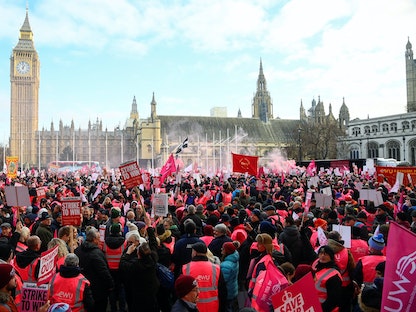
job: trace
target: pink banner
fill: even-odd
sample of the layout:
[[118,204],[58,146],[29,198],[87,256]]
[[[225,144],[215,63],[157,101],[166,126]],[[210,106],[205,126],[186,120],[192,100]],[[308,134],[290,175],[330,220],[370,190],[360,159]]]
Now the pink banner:
[[406,312],[416,311],[416,302],[415,298],[416,288],[416,234],[413,233],[394,222],[391,222],[388,237],[388,242],[386,252],[386,266],[383,287],[382,306],[381,311],[408,311]]
[[272,297],[273,308],[275,312],[301,311],[310,312],[321,312],[322,310],[320,302],[319,302],[317,293],[315,289],[315,284],[311,273],[309,273],[303,277],[292,285],[288,287],[282,291],[276,294]]

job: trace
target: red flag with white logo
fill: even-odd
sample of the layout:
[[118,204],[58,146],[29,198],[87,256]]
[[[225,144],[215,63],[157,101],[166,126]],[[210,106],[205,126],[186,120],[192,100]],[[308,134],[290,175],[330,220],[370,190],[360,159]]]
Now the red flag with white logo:
[[257,165],[258,163],[258,157],[256,156],[250,156],[232,153],[233,167],[233,172],[246,173],[256,176],[258,167]]

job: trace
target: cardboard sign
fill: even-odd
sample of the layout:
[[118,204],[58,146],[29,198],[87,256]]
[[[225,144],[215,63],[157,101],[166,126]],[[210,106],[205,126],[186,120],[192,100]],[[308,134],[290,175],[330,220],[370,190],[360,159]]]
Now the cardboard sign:
[[159,216],[167,216],[168,210],[168,194],[164,193],[160,194],[154,194],[154,197],[152,202],[153,212],[154,210],[154,215]]
[[34,283],[23,283],[21,294],[22,294],[22,299],[20,309],[21,312],[35,312],[39,311],[39,308],[45,304],[48,298],[48,284],[45,284],[38,286]]
[[333,223],[332,228],[333,231],[337,231],[341,235],[342,239],[344,242],[343,246],[347,248],[351,248],[351,231],[352,231],[350,226],[346,226],[334,224]]
[[62,224],[63,226],[67,225],[80,226],[81,224],[81,198],[79,197],[65,197],[63,198],[62,199]]
[[23,206],[31,206],[28,188],[27,186],[5,186],[5,194],[8,207],[9,206],[14,206],[18,207]]
[[320,303],[318,297],[313,278],[311,273],[309,273],[303,277],[292,285],[286,288],[282,291],[272,296],[272,303],[274,312],[294,312],[298,311],[313,312],[322,312],[322,308]]
[[141,177],[140,169],[137,163],[137,161],[132,161],[121,164],[119,167],[120,173],[126,188],[133,188],[141,184],[143,184],[142,175]]
[[58,249],[59,246],[57,244],[54,248],[46,251],[41,254],[40,262],[39,273],[37,284],[38,286],[49,282],[55,272],[55,267],[57,259]]

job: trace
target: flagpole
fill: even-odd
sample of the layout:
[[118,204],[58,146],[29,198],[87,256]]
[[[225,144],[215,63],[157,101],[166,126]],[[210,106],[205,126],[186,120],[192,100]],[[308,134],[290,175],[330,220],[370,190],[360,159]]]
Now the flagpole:
[[40,159],[40,155],[41,151],[40,153],[41,146],[40,131],[38,131],[38,169],[40,173],[41,163]]
[[73,160],[73,171],[75,167],[75,131],[73,131],[73,154],[72,152],[73,156],[72,154]]
[[123,133],[120,129],[121,137],[120,145],[121,147],[121,163],[125,162],[124,161],[123,154]]
[[205,152],[206,158],[205,156],[206,160],[206,170],[208,174],[208,135],[206,132],[206,138],[205,142],[206,148],[206,154]]
[[229,128],[227,128],[227,171],[229,174],[230,170],[230,141],[229,132]]
[[221,174],[222,172],[222,145],[221,138],[222,140],[221,133],[221,129],[219,132],[219,153],[220,167],[219,165],[220,169]]
[[151,147],[152,155],[151,162],[152,172],[154,172],[154,138],[152,134],[152,139],[151,143],[152,141]]
[[235,153],[238,154],[238,147],[237,143],[238,145],[237,138],[237,125],[235,125]]
[[108,165],[108,134],[107,129],[106,127],[105,144],[105,165],[107,171]]
[[90,133],[90,129],[88,129],[88,146],[89,160],[88,158],[89,165],[89,169],[91,169],[91,146]]
[[213,132],[213,139],[212,144],[213,148],[212,152],[213,158],[213,171],[215,175],[216,169],[216,165],[215,150],[215,132]]
[[59,143],[58,130],[56,133],[56,156],[55,154],[56,160],[56,165],[58,165],[59,155]]
[[197,155],[197,166],[199,165],[200,159],[200,137],[198,133],[198,140]]

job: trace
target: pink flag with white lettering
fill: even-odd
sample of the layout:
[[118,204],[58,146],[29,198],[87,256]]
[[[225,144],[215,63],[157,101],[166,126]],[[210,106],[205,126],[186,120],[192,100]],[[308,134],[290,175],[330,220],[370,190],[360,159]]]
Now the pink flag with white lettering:
[[388,242],[386,252],[386,266],[383,287],[382,304],[381,311],[405,311],[407,312],[416,311],[416,299],[415,295],[416,289],[416,234],[408,230],[394,222],[391,222],[388,237]]

